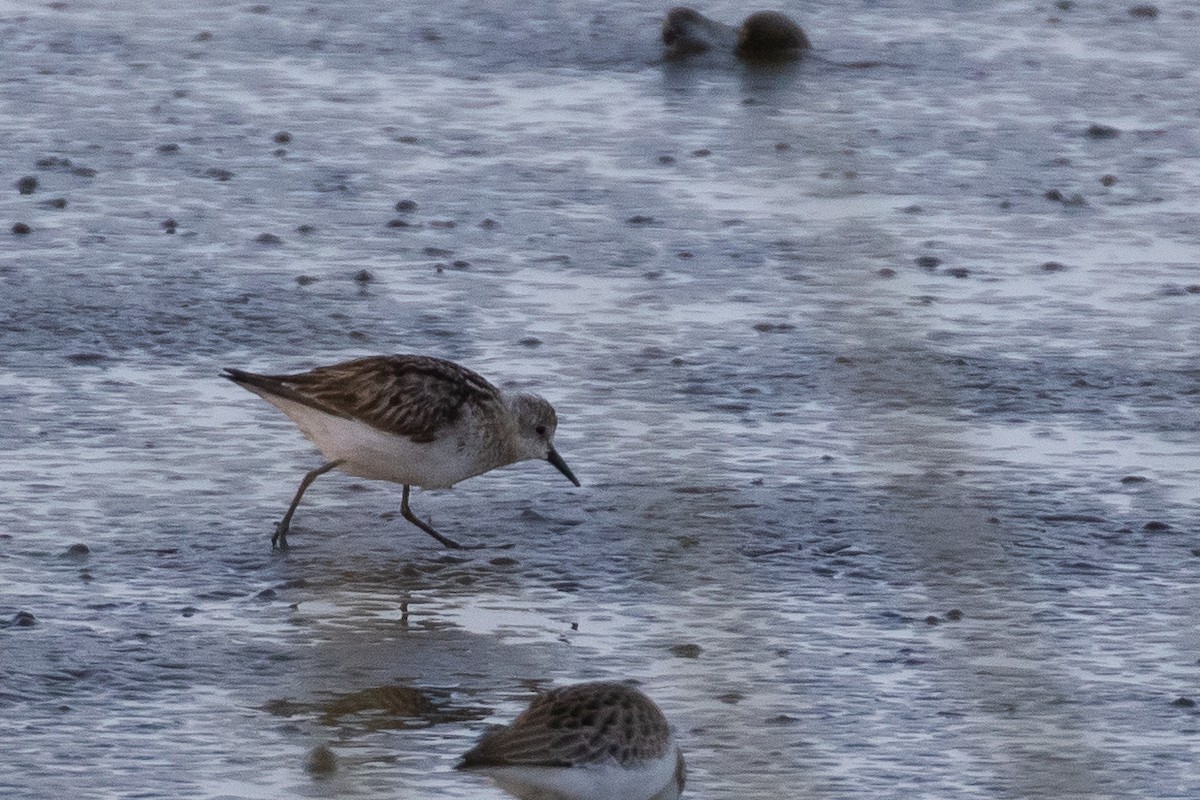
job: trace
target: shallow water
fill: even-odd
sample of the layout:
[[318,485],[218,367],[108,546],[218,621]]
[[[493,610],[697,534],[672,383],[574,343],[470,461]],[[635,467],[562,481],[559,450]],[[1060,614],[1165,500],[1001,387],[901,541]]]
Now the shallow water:
[[[511,719],[538,685],[636,677],[681,732],[692,798],[1193,798],[1200,794],[1197,709],[1173,701],[1197,697],[1200,336],[1200,112],[1193,101],[1200,51],[1190,10],[1167,6],[1151,21],[1120,6],[880,2],[792,7],[825,58],[774,71],[658,64],[658,9],[620,1],[600,9],[547,3],[416,3],[0,3],[4,247],[0,251],[0,499],[0,765],[4,798],[499,797],[498,791],[451,768],[487,724]],[[412,501],[446,533],[483,548],[447,554],[398,517],[398,487],[327,475],[304,500],[287,556],[269,552],[269,530],[316,455],[279,413],[217,376],[222,365],[281,371],[374,352],[425,352],[459,360],[508,386],[536,387],[559,408],[559,448],[585,484],[577,490],[546,464],[521,464]],[[325,742],[341,761],[332,779],[309,776],[304,754]],[[747,10],[722,2],[703,10],[731,22]]]

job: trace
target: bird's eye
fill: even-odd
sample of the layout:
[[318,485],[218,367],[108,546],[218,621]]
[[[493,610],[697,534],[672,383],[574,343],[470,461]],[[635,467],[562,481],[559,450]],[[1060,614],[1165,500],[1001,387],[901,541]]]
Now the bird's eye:
[[545,435],[546,433],[546,427],[543,425],[539,425],[535,427],[535,433],[540,436]]

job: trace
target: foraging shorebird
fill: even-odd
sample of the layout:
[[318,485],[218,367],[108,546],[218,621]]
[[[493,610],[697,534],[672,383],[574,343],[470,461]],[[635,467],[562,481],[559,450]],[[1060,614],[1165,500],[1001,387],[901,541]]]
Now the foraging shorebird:
[[550,403],[535,394],[503,392],[473,371],[449,361],[419,354],[366,357],[288,375],[264,375],[226,367],[224,377],[261,396],[288,415],[329,461],[305,475],[272,538],[273,547],[287,549],[287,533],[294,513],[306,489],[317,477],[336,468],[355,476],[403,484],[401,514],[409,521],[449,548],[462,547],[415,516],[409,506],[410,487],[448,488],[465,479],[525,459],[547,460],[578,487],[580,483],[552,444],[558,420]]
[[622,682],[594,682],[562,687],[538,696],[510,725],[487,732],[456,768],[489,776],[501,788],[521,800],[678,800],[684,787],[686,774],[684,758],[660,709],[644,693]]

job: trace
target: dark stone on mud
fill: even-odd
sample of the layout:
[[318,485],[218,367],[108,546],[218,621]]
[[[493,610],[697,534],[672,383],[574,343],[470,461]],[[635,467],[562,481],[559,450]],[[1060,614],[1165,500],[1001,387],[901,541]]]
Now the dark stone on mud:
[[710,155],[712,151],[706,148],[699,148],[692,151],[692,155],[696,157],[706,157]]
[[778,142],[774,145],[774,149],[778,152],[786,152],[791,150],[792,148],[791,144],[784,142]]
[[935,615],[929,615],[924,618],[925,623],[929,625],[936,625],[940,623],[941,619]]
[[450,266],[455,269],[460,270],[466,269],[470,267],[470,262],[465,260],[459,260],[451,261]]
[[20,195],[28,195],[33,193],[39,184],[35,176],[24,176],[16,181],[15,185]]
[[76,176],[89,178],[94,177],[98,174],[97,170],[93,168],[82,166],[72,168],[71,173]]
[[95,352],[79,352],[66,355],[66,359],[71,362],[77,364],[96,364],[104,361],[108,358],[106,354]]
[[306,286],[311,284],[317,282],[318,278],[307,275],[301,275],[296,277],[296,283],[301,286]]
[[425,256],[440,258],[448,257],[453,255],[453,251],[443,248],[428,246],[422,249]]
[[35,166],[40,169],[54,169],[58,168],[65,169],[71,167],[71,162],[68,158],[52,157],[45,157],[35,161]]
[[274,589],[268,588],[261,591],[256,595],[256,599],[263,600],[271,600],[277,598],[277,593]]
[[516,566],[519,562],[516,558],[502,556],[491,559],[489,563],[494,566]]
[[1056,202],[1063,202],[1065,198],[1061,191],[1057,189],[1050,189],[1044,195],[1045,199]]
[[386,227],[391,228],[415,228],[420,226],[410,222],[407,220],[399,218],[391,219],[386,223]]
[[655,222],[655,218],[648,215],[637,214],[627,218],[625,223],[632,225],[646,225]]
[[161,227],[169,234],[176,234],[177,223],[175,219],[170,218],[161,222]]
[[86,557],[90,554],[90,550],[86,544],[76,543],[69,546],[64,553],[65,556],[73,558],[81,558]]
[[58,210],[66,208],[68,201],[64,198],[55,198],[44,201],[40,203],[41,207]]
[[486,218],[480,222],[480,227],[484,229],[495,229],[500,224],[495,220],[490,218]]
[[212,40],[213,34],[209,31],[203,31],[196,34],[193,38],[194,41],[201,42],[206,42]]
[[676,157],[669,155],[660,155],[658,158],[658,163],[665,165],[672,165],[676,163]]
[[1164,531],[1171,530],[1170,524],[1165,522],[1155,520],[1146,523],[1143,527],[1144,530],[1149,531]]
[[179,145],[175,143],[165,143],[157,147],[157,151],[161,154],[170,154],[177,153],[180,149]]
[[1057,0],[1056,4],[1056,8],[1063,11],[1069,10],[1073,8],[1074,4],[1071,0]]
[[1091,123],[1085,131],[1085,135],[1093,139],[1106,139],[1115,138],[1120,135],[1120,130],[1113,126],[1095,123]]
[[674,655],[681,658],[698,658],[704,650],[699,645],[693,644],[678,644],[669,648],[670,652]]
[[941,259],[935,256],[930,255],[926,255],[915,258],[915,263],[919,266],[926,269],[934,269],[942,263]]
[[305,770],[311,774],[320,777],[332,775],[337,771],[338,766],[337,757],[327,745],[318,745],[310,750],[306,756],[304,764]]
[[13,224],[11,228],[12,235],[26,235],[30,234],[32,230],[30,226],[25,223],[19,222]]
[[1116,184],[1118,180],[1116,176],[1109,174],[1101,176],[1100,181],[1101,184],[1106,187],[1110,187]]
[[277,144],[287,144],[293,139],[290,133],[286,131],[281,131],[273,134],[272,140]]
[[181,616],[189,618],[193,616],[199,610],[195,607],[191,606],[185,606],[180,610]]
[[310,224],[302,224],[296,227],[296,232],[302,235],[308,235],[313,233],[317,230],[315,226]]
[[1146,483],[1149,479],[1143,476],[1135,475],[1129,475],[1121,478],[1120,483],[1128,485]]
[[969,276],[969,269],[962,267],[954,267],[946,270],[946,274],[956,278],[965,278]]
[[230,170],[214,167],[206,170],[204,175],[217,181],[222,182],[228,181],[234,177],[234,173]]
[[437,229],[454,229],[458,224],[452,220],[435,220],[429,222],[429,227]]
[[418,210],[419,206],[415,201],[407,199],[395,202],[394,210],[401,213],[411,213]]
[[686,260],[694,258],[694,254],[690,251],[680,251],[675,254],[677,258]]
[[277,235],[269,233],[262,233],[255,238],[256,243],[264,245],[279,245],[283,243],[283,240]]
[[1129,11],[1130,16],[1137,18],[1150,19],[1156,19],[1160,13],[1158,7],[1150,4],[1142,4],[1130,8]]
[[949,621],[960,621],[964,615],[960,609],[951,609],[945,613],[945,619]]
[[1195,708],[1197,705],[1196,701],[1187,697],[1180,697],[1170,703],[1172,704],[1170,705],[1181,708]]
[[1192,284],[1185,287],[1185,292],[1189,294],[1200,294],[1200,284]]
[[373,274],[366,269],[362,269],[357,272],[354,277],[355,281],[361,284],[369,283],[374,280]]
[[1064,271],[1068,268],[1062,263],[1053,261],[1043,262],[1041,266],[1041,270],[1047,272],[1057,272]]
[[31,627],[35,625],[37,621],[34,615],[27,611],[19,611],[14,616],[12,620],[12,625],[19,627]]

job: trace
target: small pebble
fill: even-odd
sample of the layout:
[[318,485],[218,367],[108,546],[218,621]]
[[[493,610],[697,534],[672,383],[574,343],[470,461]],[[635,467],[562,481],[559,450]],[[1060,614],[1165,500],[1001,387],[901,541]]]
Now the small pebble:
[[415,201],[406,199],[398,201],[397,202],[394,207],[395,211],[403,213],[411,213],[416,211],[419,207]]
[[658,163],[665,165],[671,165],[676,163],[675,157],[670,155],[660,155],[658,158]]
[[1120,131],[1115,127],[1108,125],[1093,123],[1088,126],[1085,133],[1088,137],[1094,139],[1104,139],[1115,138],[1120,135]]
[[41,204],[43,207],[57,210],[61,210],[67,207],[68,203],[65,198],[54,198],[42,202]]
[[924,621],[929,625],[936,625],[941,622],[940,618],[935,615],[929,615],[924,618]]
[[1100,183],[1106,187],[1110,187],[1116,184],[1118,180],[1116,176],[1111,174],[1106,174],[1100,177]]
[[31,233],[31,227],[25,223],[19,222],[13,224],[11,228],[12,235],[26,235]]
[[38,185],[38,180],[33,176],[24,176],[17,180],[15,185],[20,195],[28,195],[33,193],[36,189]]
[[1171,527],[1168,523],[1160,521],[1149,521],[1142,528],[1147,531],[1163,531],[1170,530]]
[[699,645],[693,644],[679,644],[671,647],[670,652],[674,655],[681,658],[698,658],[703,651]]
[[315,226],[310,224],[301,224],[295,229],[297,233],[304,235],[308,235],[313,233],[317,230]]
[[374,280],[372,273],[365,269],[362,269],[355,274],[354,279],[357,282],[361,284],[365,284]]
[[90,554],[90,550],[86,544],[76,543],[67,548],[64,554],[66,556],[74,558],[82,558],[87,556]]
[[942,263],[941,259],[935,256],[927,255],[925,256],[921,256],[915,259],[915,263],[919,266],[926,269],[933,269],[937,267]]
[[269,233],[262,233],[255,238],[256,243],[264,245],[279,245],[283,243],[283,240],[277,235]]
[[1059,262],[1051,261],[1042,263],[1041,270],[1047,272],[1059,272],[1068,269],[1065,265]]
[[963,612],[959,609],[951,609],[945,613],[945,618],[950,621],[960,621],[964,616]]
[[292,139],[291,134],[286,131],[281,131],[273,134],[272,140],[277,144],[288,144]]
[[25,611],[19,611],[14,616],[12,620],[12,624],[18,627],[31,627],[37,624],[36,618],[32,613]]
[[172,154],[178,152],[180,149],[179,145],[174,143],[165,143],[157,147],[157,152],[164,154]]
[[1183,708],[1195,708],[1197,705],[1196,701],[1187,697],[1180,697],[1170,703],[1173,706]]
[[891,268],[883,267],[885,268],[881,268],[877,271],[877,275],[884,278],[892,278],[896,276],[896,271]]
[[692,155],[696,157],[706,157],[710,155],[712,151],[706,148],[700,148],[692,151]]
[[304,764],[304,769],[314,776],[322,777],[332,775],[337,771],[338,765],[337,757],[327,745],[318,745],[310,750],[306,756]]
[[307,275],[301,275],[296,277],[296,283],[301,286],[306,286],[311,284],[317,282],[318,278]]
[[639,215],[634,215],[626,219],[626,223],[633,225],[642,225],[651,223],[656,220],[651,216],[638,214]]
[[1153,19],[1157,18],[1159,14],[1159,10],[1156,6],[1148,4],[1132,6],[1129,10],[1129,14],[1136,18]]

